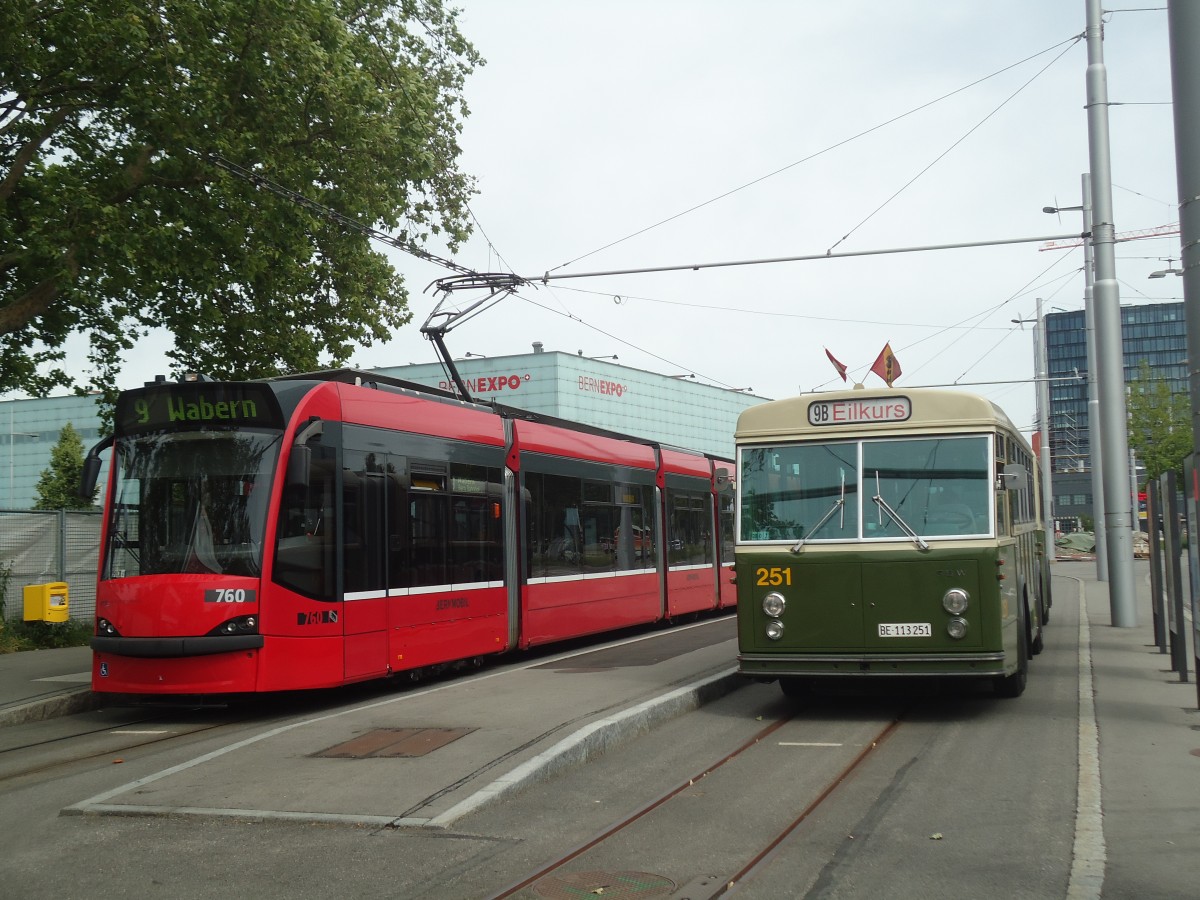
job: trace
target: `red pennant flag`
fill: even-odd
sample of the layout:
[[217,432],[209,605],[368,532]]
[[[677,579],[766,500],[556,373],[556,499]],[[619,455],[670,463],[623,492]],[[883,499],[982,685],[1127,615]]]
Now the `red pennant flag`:
[[839,375],[844,382],[847,381],[847,367],[835,358],[828,349],[825,349],[826,355],[837,371]]
[[902,374],[902,370],[890,347],[890,342],[888,342],[872,366],[870,371],[881,377],[890,388],[896,379]]

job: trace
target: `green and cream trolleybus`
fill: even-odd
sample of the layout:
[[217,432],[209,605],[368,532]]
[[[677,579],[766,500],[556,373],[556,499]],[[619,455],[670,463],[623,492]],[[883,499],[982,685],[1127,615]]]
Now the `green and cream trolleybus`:
[[736,563],[740,673],[764,680],[778,679],[788,696],[800,695],[819,679],[883,676],[960,676],[989,678],[1000,695],[1017,697],[1024,691],[1029,658],[1041,650],[1050,603],[1050,577],[1033,452],[1003,411],[987,399],[952,389],[858,389],[808,395],[756,405],[740,414],[736,433],[738,480]]

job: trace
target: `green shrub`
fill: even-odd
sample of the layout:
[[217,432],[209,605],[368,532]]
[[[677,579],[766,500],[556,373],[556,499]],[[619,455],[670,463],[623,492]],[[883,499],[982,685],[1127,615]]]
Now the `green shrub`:
[[23,650],[63,648],[67,647],[86,646],[90,641],[93,631],[89,623],[70,619],[67,623],[50,623],[38,621],[22,621],[10,623],[0,635],[0,652],[13,652]]

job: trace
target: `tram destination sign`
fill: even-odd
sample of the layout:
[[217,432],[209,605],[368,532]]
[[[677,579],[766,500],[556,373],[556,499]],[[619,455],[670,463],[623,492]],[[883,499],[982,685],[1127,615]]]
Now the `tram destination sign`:
[[166,383],[123,393],[117,399],[115,425],[117,434],[126,434],[170,430],[191,430],[219,427],[282,428],[283,418],[276,398],[270,388],[265,385],[250,383],[197,382],[193,383]]
[[889,396],[889,397],[819,401],[813,401],[808,408],[808,424],[819,427],[843,425],[886,424],[904,421],[912,416],[912,404],[910,398],[903,396]]

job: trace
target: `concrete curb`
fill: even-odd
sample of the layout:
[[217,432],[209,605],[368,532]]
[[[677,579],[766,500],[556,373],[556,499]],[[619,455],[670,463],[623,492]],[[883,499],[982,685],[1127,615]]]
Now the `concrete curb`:
[[0,727],[24,724],[83,712],[99,708],[104,705],[104,699],[94,694],[89,687],[67,691],[37,700],[0,709]]
[[568,768],[579,765],[621,743],[644,733],[668,720],[696,709],[747,683],[734,669],[729,669],[585,726],[442,813],[430,819],[396,819],[391,824],[395,827],[419,826],[444,829],[463,816],[504,798],[509,793],[527,788]]

